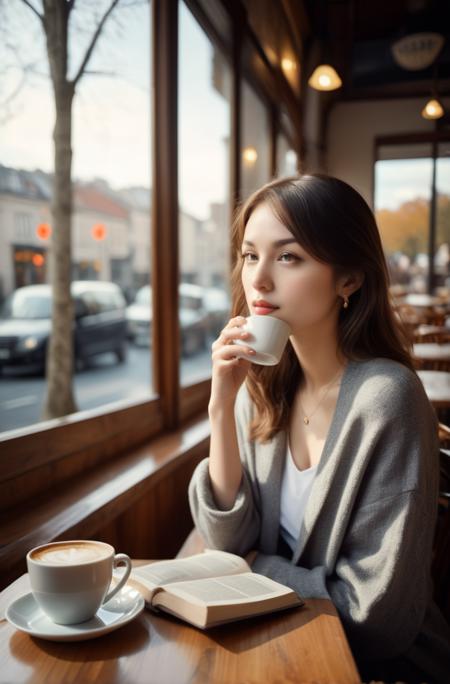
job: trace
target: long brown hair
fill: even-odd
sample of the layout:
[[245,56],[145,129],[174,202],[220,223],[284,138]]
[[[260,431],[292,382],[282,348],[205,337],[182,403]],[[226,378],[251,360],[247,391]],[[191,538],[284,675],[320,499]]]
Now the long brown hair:
[[[246,225],[252,213],[259,204],[267,203],[277,217],[288,229],[303,248],[314,258],[333,267],[336,276],[358,270],[364,274],[364,280],[360,288],[351,296],[348,308],[340,312],[338,323],[338,347],[346,359],[383,357],[395,360],[413,370],[409,340],[391,307],[388,289],[389,277],[380,237],[373,213],[361,195],[349,185],[339,179],[321,174],[311,174],[280,179],[270,182],[251,195],[239,210],[233,223],[232,246],[236,261],[231,278],[233,315],[249,315],[241,279],[242,264],[241,249]],[[250,427],[250,438],[266,442],[277,432],[288,427],[290,408],[297,388],[302,378],[302,370],[292,346],[289,341],[280,363],[274,367],[251,366],[246,381],[256,412]]]

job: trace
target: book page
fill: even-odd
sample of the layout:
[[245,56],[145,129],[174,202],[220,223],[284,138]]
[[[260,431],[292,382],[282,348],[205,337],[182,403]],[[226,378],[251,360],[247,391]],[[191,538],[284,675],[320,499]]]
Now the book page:
[[227,552],[212,550],[207,551],[186,558],[158,562],[134,568],[130,577],[145,581],[146,586],[153,587],[163,586],[173,582],[211,577],[223,575],[232,575],[237,573],[248,572],[250,568],[244,559],[239,556]]
[[214,604],[222,602],[230,602],[234,603],[245,602],[294,593],[290,588],[261,575],[249,573],[232,576],[227,576],[190,581],[178,582],[166,587],[166,591],[184,598],[210,604]]

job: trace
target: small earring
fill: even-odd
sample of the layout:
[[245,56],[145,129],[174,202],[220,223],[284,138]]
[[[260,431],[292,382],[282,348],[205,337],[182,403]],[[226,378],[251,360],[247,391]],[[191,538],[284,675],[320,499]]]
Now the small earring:
[[343,306],[344,309],[347,309],[349,305],[349,300],[348,296],[344,295],[343,297],[344,301]]

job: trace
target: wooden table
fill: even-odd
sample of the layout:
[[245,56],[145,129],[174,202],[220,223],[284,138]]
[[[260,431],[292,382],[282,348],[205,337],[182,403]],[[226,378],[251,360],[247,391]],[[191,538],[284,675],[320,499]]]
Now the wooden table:
[[444,325],[421,324],[414,328],[413,335],[417,343],[426,343],[430,342],[442,344],[446,343],[447,340],[450,340],[450,328]]
[[415,293],[410,293],[403,297],[399,298],[399,304],[406,304],[415,308],[430,308],[430,307],[446,305],[448,303],[445,299],[435,296],[427,294]]
[[431,343],[415,343],[413,346],[413,354],[417,359],[429,361],[450,361],[450,344],[446,343],[445,344]]
[[425,370],[431,370],[449,372],[450,370],[450,344],[438,344],[434,342],[421,342],[415,344],[413,347],[413,354],[416,359],[421,362],[421,367]]
[[[361,681],[343,630],[332,602],[321,599],[308,599],[305,607],[224,625],[204,632],[168,616],[160,617],[146,610],[131,623],[103,637],[85,642],[59,643],[36,639],[16,630],[5,621],[0,622],[0,683],[55,684],[95,683],[100,684],[215,684],[296,682],[351,684]],[[4,614],[4,604],[10,602],[11,597],[27,591],[27,576],[23,576],[18,583],[0,594],[0,620]],[[182,556],[196,550],[191,543],[184,546]]]
[[450,373],[442,371],[424,370],[419,370],[418,374],[424,386],[427,395],[430,401],[435,408],[450,408]]

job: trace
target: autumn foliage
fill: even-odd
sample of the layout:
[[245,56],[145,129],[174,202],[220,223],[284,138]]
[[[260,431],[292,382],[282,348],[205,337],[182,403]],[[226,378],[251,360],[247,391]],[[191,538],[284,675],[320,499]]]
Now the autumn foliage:
[[[376,218],[386,253],[401,252],[413,259],[417,253],[428,253],[428,242],[430,215],[430,200],[418,198],[404,203],[395,210],[381,209],[376,212]],[[437,222],[436,245],[444,243],[450,244],[450,195],[439,194],[437,198]]]

